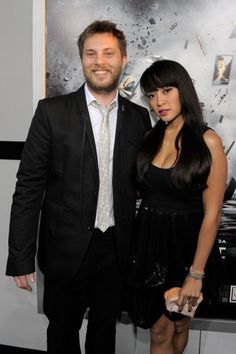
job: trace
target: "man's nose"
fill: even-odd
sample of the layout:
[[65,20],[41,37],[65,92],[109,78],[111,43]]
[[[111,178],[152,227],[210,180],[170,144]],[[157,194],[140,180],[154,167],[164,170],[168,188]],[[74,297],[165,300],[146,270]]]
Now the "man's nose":
[[106,61],[104,60],[105,58],[103,54],[104,53],[98,53],[96,59],[97,64],[102,64]]

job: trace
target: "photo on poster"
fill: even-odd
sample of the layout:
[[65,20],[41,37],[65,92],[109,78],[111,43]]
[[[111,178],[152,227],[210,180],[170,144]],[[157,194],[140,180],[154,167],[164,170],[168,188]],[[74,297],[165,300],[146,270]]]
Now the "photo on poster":
[[233,56],[231,55],[217,55],[215,59],[214,73],[213,76],[213,85],[227,85],[229,82],[230,73]]
[[236,285],[231,285],[230,290],[230,297],[229,302],[232,303],[236,303]]

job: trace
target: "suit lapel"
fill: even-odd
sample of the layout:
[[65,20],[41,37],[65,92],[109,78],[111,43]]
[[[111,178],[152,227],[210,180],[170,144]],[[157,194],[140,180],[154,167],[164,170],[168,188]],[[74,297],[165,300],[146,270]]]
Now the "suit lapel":
[[120,171],[122,168],[122,134],[124,121],[125,107],[126,109],[125,104],[122,99],[122,97],[118,96],[119,98],[119,102],[117,118],[117,122],[115,140],[114,150],[113,159],[113,176],[116,176],[118,171]]
[[119,109],[118,107],[117,123],[116,132],[115,142],[116,142],[120,133],[122,124],[123,117],[125,109],[125,106],[120,96],[117,97],[119,97],[118,100],[119,106],[118,104]]
[[84,85],[77,91],[78,93],[78,104],[79,116],[82,120],[83,118],[84,123],[86,126],[86,134],[92,153],[93,156],[96,163],[97,168],[98,166],[97,155],[95,142],[93,132],[91,123],[87,106],[84,89]]

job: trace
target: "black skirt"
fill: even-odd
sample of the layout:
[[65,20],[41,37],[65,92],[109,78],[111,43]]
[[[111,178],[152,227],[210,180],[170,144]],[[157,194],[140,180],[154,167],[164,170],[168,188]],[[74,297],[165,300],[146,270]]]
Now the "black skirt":
[[[131,317],[137,325],[143,328],[149,328],[164,314],[175,321],[184,317],[180,314],[170,314],[166,311],[164,297],[164,292],[170,288],[176,286],[181,287],[192,263],[196,249],[199,231],[202,223],[203,215],[202,211],[188,211],[158,210],[144,202],[143,202],[140,207],[137,217],[128,272],[128,292],[127,305]],[[215,278],[213,273],[218,265],[220,258],[217,246],[215,246],[209,259],[206,269],[206,278],[203,289],[205,299],[215,295],[216,288],[219,284],[219,272]]]

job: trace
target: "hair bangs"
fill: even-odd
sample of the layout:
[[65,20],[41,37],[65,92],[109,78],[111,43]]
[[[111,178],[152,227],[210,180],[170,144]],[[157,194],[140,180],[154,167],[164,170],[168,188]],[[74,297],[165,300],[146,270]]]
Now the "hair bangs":
[[140,80],[140,82],[141,88],[143,93],[146,94],[149,92],[153,92],[157,90],[159,88],[169,87],[170,86],[178,88],[178,85],[175,77],[169,72],[163,68],[164,69],[163,71],[161,67],[159,70],[156,70],[156,67],[152,66],[145,71]]

